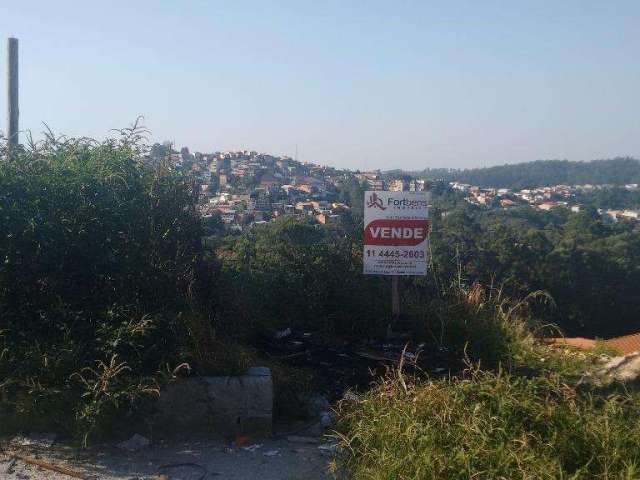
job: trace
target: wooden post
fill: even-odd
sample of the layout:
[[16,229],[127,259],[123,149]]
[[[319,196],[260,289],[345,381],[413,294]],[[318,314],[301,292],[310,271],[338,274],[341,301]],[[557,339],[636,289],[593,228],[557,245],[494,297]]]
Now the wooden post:
[[399,277],[394,275],[392,278],[392,325],[397,326],[399,320],[400,314],[400,304],[399,281]]
[[7,136],[10,147],[19,145],[19,113],[18,90],[18,39],[14,38],[8,38],[7,41],[7,129]]

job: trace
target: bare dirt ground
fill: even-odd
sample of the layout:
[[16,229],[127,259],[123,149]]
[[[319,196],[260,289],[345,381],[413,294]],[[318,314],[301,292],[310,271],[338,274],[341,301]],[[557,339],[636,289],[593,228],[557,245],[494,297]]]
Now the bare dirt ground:
[[134,452],[127,451],[114,445],[105,445],[83,450],[55,442],[47,445],[19,442],[5,442],[3,450],[0,454],[0,479],[15,480],[71,480],[73,476],[36,466],[12,455],[15,451],[21,455],[67,469],[72,474],[77,473],[86,478],[112,480],[191,480],[212,479],[315,480],[335,478],[329,471],[333,455],[333,445],[322,437],[282,436],[269,439],[252,441],[240,446],[217,439],[202,439],[187,441],[174,440],[155,443]]

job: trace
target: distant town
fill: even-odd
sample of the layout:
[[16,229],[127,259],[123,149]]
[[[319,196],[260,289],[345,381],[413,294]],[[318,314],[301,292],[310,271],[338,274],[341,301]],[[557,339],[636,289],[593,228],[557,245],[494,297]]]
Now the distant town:
[[[465,193],[467,201],[473,204],[488,207],[498,207],[507,208],[527,204],[536,209],[548,211],[555,208],[566,208],[578,213],[583,207],[576,199],[579,194],[591,193],[601,189],[612,188],[614,185],[594,185],[590,184],[580,185],[559,185],[519,190],[486,188],[455,182],[450,182],[452,189]],[[606,220],[615,221],[623,219],[640,221],[640,210],[626,209],[622,210],[606,209],[598,209],[598,213]],[[623,185],[625,189],[631,191],[639,191],[639,183]]]
[[[149,157],[151,161],[158,161],[162,158],[168,159],[173,167],[193,176],[197,184],[199,214],[206,218],[218,215],[228,229],[238,231],[268,222],[283,215],[302,215],[312,217],[320,224],[332,224],[353,207],[340,200],[339,192],[346,182],[355,179],[367,190],[412,191],[428,191],[437,180],[421,178],[391,178],[380,170],[364,172],[337,169],[308,162],[302,162],[287,156],[278,156],[246,150],[229,152],[192,153],[184,146],[180,152],[174,151],[169,142],[152,147]],[[446,182],[449,188],[463,196],[467,202],[482,208],[512,208],[525,205],[545,211],[562,207],[578,213],[583,207],[577,199],[580,195],[611,187],[613,185],[559,185],[517,190],[502,188],[486,188],[454,181]],[[640,221],[640,210],[627,209],[623,210],[599,209],[598,214],[608,221],[629,220]],[[639,191],[639,184],[625,184],[625,190]]]

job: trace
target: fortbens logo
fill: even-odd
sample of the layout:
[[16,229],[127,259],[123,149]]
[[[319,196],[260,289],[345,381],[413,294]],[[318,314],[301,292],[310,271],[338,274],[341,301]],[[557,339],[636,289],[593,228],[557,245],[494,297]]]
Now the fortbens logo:
[[387,198],[387,206],[402,207],[427,207],[427,201],[423,200],[412,200],[404,198],[402,199],[395,199],[392,197]]
[[367,203],[368,208],[378,208],[381,210],[385,210],[387,207],[384,206],[382,200],[376,193],[372,193],[369,198],[368,205]]

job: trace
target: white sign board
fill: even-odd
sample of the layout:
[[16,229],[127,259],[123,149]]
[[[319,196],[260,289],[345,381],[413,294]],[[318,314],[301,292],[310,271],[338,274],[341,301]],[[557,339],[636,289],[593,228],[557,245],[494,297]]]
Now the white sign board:
[[363,256],[364,274],[401,276],[406,275],[425,275],[427,271],[427,248],[430,223],[428,218],[427,197],[426,192],[410,192],[366,191],[364,202],[364,249]]

